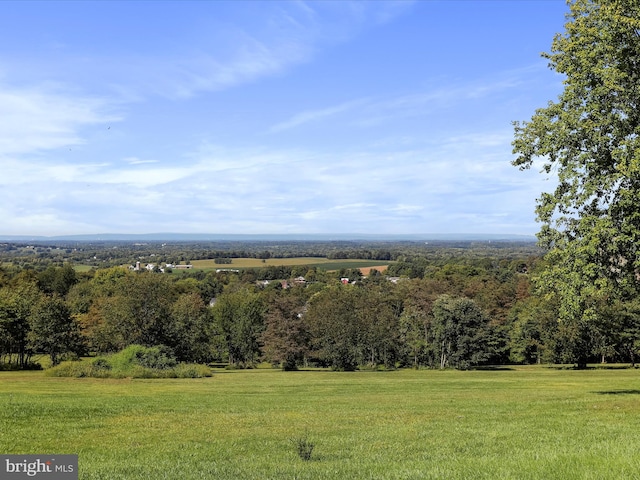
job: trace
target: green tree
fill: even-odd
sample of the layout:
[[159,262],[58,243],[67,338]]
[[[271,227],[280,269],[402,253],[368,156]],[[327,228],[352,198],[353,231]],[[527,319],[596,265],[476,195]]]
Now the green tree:
[[400,357],[401,349],[401,335],[399,319],[402,311],[402,304],[398,297],[394,295],[394,284],[386,282],[382,284],[370,283],[355,290],[356,311],[358,318],[357,323],[361,331],[359,336],[360,346],[364,362],[373,368],[382,365],[388,368],[394,368]]
[[543,227],[537,236],[547,250],[547,267],[538,278],[537,285],[558,295],[560,328],[569,333],[578,351],[573,354],[579,367],[585,366],[591,352],[585,343],[598,320],[598,307],[605,299],[633,297],[638,291],[637,273],[640,269],[640,104],[640,4],[635,0],[572,0],[565,33],[556,36],[546,57],[552,69],[565,76],[564,89],[557,101],[537,110],[529,122],[515,123],[514,152],[517,156],[512,164],[528,170],[538,159],[545,174],[557,173],[558,181],[555,191],[543,193],[537,202],[536,214]]
[[613,357],[617,360],[627,360],[635,367],[640,351],[640,299],[636,298],[626,302],[617,301],[603,306],[602,313],[604,321],[598,328],[598,336],[600,351],[603,362],[608,357]]
[[172,334],[174,330],[172,323],[171,308],[176,297],[170,281],[166,276],[146,272],[120,275],[116,269],[110,269],[109,275],[96,275],[95,279],[101,279],[94,286],[96,291],[102,293],[93,303],[83,322],[92,335],[91,342],[100,351],[120,350],[131,344],[138,344],[150,347],[158,345],[174,346],[175,340]]
[[310,299],[307,311],[305,315],[312,335],[312,346],[315,354],[321,360],[336,370],[354,371],[362,360],[361,349],[360,351],[362,330],[359,324],[359,318],[356,312],[355,293],[355,287],[350,285],[335,285],[324,289],[316,294]]
[[414,368],[418,368],[422,364],[429,364],[432,357],[430,336],[431,332],[431,320],[427,312],[412,305],[405,307],[399,320],[399,328],[400,340],[407,360]]
[[214,333],[230,364],[246,367],[252,367],[258,359],[260,352],[259,340],[264,326],[264,305],[260,296],[254,289],[245,286],[218,296],[212,310],[214,321]]
[[0,355],[9,363],[14,363],[23,368],[29,364],[32,354],[32,350],[29,345],[28,335],[31,328],[30,321],[31,311],[42,295],[39,291],[34,279],[19,275],[12,284],[0,289]]
[[480,308],[476,305],[474,301],[467,298],[457,298],[442,294],[433,304],[434,348],[439,355],[441,369],[450,366],[461,369],[467,369],[484,361],[489,355],[487,345],[487,318]]
[[31,330],[28,335],[30,347],[36,352],[49,354],[53,367],[59,363],[60,355],[69,352],[81,355],[85,350],[82,341],[78,324],[73,318],[63,299],[58,296],[43,296],[34,307],[30,315]]
[[77,276],[75,271],[71,265],[66,264],[62,267],[50,266],[38,275],[38,282],[41,289],[46,293],[51,294],[55,293],[61,296],[66,296],[72,286],[78,282]]
[[309,331],[304,315],[305,307],[301,297],[282,292],[281,294],[273,297],[269,303],[265,320],[265,329],[261,338],[264,356],[267,361],[281,366],[283,370],[295,370],[302,364],[309,349],[309,342],[310,338]]
[[169,334],[176,357],[181,361],[204,363],[211,360],[211,349],[210,345],[212,321],[210,312],[198,292],[181,294],[171,308],[171,315],[172,319],[171,326],[172,330]]

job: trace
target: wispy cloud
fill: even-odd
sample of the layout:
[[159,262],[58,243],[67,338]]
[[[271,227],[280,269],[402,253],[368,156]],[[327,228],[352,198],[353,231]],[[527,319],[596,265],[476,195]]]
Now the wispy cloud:
[[521,71],[507,71],[490,78],[484,78],[463,82],[454,82],[447,86],[425,91],[385,98],[360,98],[316,109],[299,112],[287,119],[272,126],[268,132],[276,133],[302,126],[308,123],[330,120],[333,124],[335,117],[342,115],[339,121],[340,125],[363,128],[374,127],[399,120],[438,114],[436,113],[459,106],[467,107],[469,102],[478,102],[491,96],[502,95],[521,86],[524,81],[524,76],[529,70]]
[[[50,165],[42,177],[26,173],[38,171],[40,164],[23,165],[23,186],[8,196],[6,189],[0,189],[0,201],[4,206],[5,219],[19,231],[25,226],[23,216],[32,220],[47,218],[49,223],[77,231],[100,231],[99,225],[118,225],[138,231],[167,230],[159,225],[196,231],[255,232],[370,231],[372,223],[380,233],[446,231],[444,220],[466,222],[466,231],[534,231],[521,225],[531,223],[532,202],[540,188],[533,172],[520,172],[509,165],[499,146],[483,143],[481,136],[457,137],[456,143],[446,143],[436,150],[429,148],[382,153],[376,150],[323,154],[298,150],[257,151],[233,149],[211,148],[192,154],[189,161],[177,166],[163,168],[155,163],[139,163],[123,169],[116,164]],[[503,132],[487,132],[487,137],[499,138]]]
[[125,70],[119,69],[127,78],[114,79],[115,86],[124,81],[129,84],[138,84],[145,93],[153,92],[173,98],[188,98],[201,93],[226,89],[253,82],[263,78],[281,74],[298,65],[309,62],[319,51],[351,39],[363,30],[391,21],[409,10],[413,2],[408,1],[345,2],[268,2],[253,4],[260,10],[255,13],[264,19],[259,28],[248,29],[240,24],[234,25],[213,23],[207,32],[196,32],[200,38],[211,37],[196,48],[189,44],[177,45],[175,53],[160,57],[131,57]]
[[[179,4],[161,1],[156,21],[123,31],[115,41],[107,20],[92,25],[101,32],[69,32],[53,20],[47,29],[52,47],[23,35],[18,54],[0,53],[0,212],[4,233],[61,233],[110,231],[327,232],[409,232],[461,231],[532,232],[533,202],[545,186],[536,171],[520,172],[511,166],[511,120],[538,102],[533,78],[550,92],[548,76],[541,81],[539,66],[519,70],[495,57],[495,64],[503,67],[478,73],[464,62],[468,39],[448,43],[446,53],[423,65],[424,48],[442,30],[429,15],[451,13],[445,2],[418,2],[420,17],[407,15],[412,2],[257,1],[253,2],[196,2],[174,19]],[[128,7],[135,14],[131,26],[144,17],[138,5],[97,3],[86,7],[88,12],[108,12],[115,17]],[[358,55],[352,74],[345,74],[347,63]],[[370,31],[374,27],[397,20],[401,23]],[[371,34],[359,41],[349,42],[361,33]],[[167,25],[176,26],[169,39]],[[389,71],[380,70],[389,61]]]
[[59,87],[40,86],[26,87],[17,87],[6,84],[0,84],[0,157],[52,149],[83,144],[85,140],[80,131],[84,127],[118,121],[122,117],[112,111],[113,107],[104,99],[70,93]]
[[124,159],[125,162],[131,165],[136,165],[151,164],[158,163],[158,160],[144,160],[137,157],[128,157]]
[[319,120],[352,110],[368,103],[368,99],[359,99],[347,102],[338,105],[316,110],[302,112],[295,115],[288,120],[277,124],[271,127],[269,131],[273,133],[284,131],[301,125],[307,123]]

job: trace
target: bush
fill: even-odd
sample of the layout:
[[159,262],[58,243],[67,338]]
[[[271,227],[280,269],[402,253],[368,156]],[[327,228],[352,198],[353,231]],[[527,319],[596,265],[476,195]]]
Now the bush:
[[196,378],[211,377],[212,375],[211,369],[207,366],[198,364],[179,363],[175,369],[178,378]]
[[61,377],[88,377],[93,376],[92,365],[86,362],[69,361],[65,361],[54,367],[47,370],[46,374],[50,376]]
[[311,458],[313,450],[314,450],[315,444],[310,441],[307,432],[305,434],[299,437],[292,439],[292,443],[293,443],[297,453],[300,458],[305,461],[309,461]]
[[178,363],[169,348],[164,346],[152,347],[145,347],[138,345],[132,345],[113,355],[95,358],[89,361],[70,361],[64,362],[57,366],[47,370],[47,375],[63,377],[136,378],[199,378],[212,376],[211,369],[205,365]]
[[22,366],[16,363],[10,363],[0,363],[0,371],[7,371],[30,370],[42,370],[42,366],[38,363],[32,362],[28,362]]
[[137,365],[145,368],[154,369],[169,369],[173,368],[177,365],[177,361],[171,349],[163,345],[152,347],[146,347],[139,345],[131,345],[110,357],[110,362],[115,370],[128,370]]

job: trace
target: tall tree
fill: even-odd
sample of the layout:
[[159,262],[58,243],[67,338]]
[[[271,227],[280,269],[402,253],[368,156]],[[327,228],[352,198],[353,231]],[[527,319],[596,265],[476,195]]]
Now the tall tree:
[[265,359],[274,364],[280,365],[283,370],[296,370],[302,364],[309,349],[310,333],[304,315],[305,307],[301,297],[283,293],[280,295],[274,296],[269,304],[265,318],[265,329],[261,337]]
[[477,365],[488,358],[489,354],[487,343],[488,321],[486,316],[473,300],[466,298],[455,298],[445,294],[441,296],[434,302],[433,309],[434,347],[440,358],[440,369],[450,366],[461,369],[467,369],[472,366]]
[[[512,164],[527,170],[539,159],[546,174],[556,173],[559,181],[554,191],[543,193],[537,203],[536,214],[543,227],[537,237],[548,250],[548,267],[540,275],[538,284],[556,292],[560,300],[559,316],[562,328],[574,332],[576,338],[586,338],[591,324],[598,321],[598,307],[606,297],[632,297],[638,292],[638,273],[640,269],[640,130],[640,3],[636,0],[572,0],[565,33],[555,36],[550,53],[545,54],[551,68],[565,77],[563,91],[556,102],[536,111],[529,122],[515,123],[514,152],[517,156]],[[579,366],[586,366],[588,348],[575,358]],[[584,346],[582,340],[575,345]]]
[[315,295],[310,299],[307,311],[305,315],[312,335],[312,346],[318,358],[325,362],[335,370],[354,371],[362,361],[361,348],[363,331],[361,327],[356,309],[356,287],[349,285],[335,285],[326,288]]
[[226,292],[218,296],[215,304],[212,309],[214,321],[214,335],[223,348],[230,364],[247,367],[253,366],[258,359],[260,349],[259,341],[264,325],[264,307],[261,297],[253,288],[244,287],[234,291]]
[[38,282],[41,289],[46,293],[50,294],[54,293],[62,296],[66,296],[72,286],[77,283],[78,279],[75,271],[71,265],[65,264],[63,267],[57,267],[52,265],[38,275]]
[[16,364],[22,368],[26,367],[30,362],[32,352],[28,340],[28,335],[31,328],[30,317],[33,306],[38,302],[41,295],[34,280],[20,276],[11,285],[0,289],[0,359]]
[[28,335],[29,343],[34,351],[49,354],[53,366],[59,363],[60,355],[69,352],[80,354],[84,352],[84,347],[81,337],[78,323],[72,317],[68,308],[62,298],[55,296],[43,296],[33,309],[30,316],[31,330]]
[[355,301],[356,311],[358,319],[357,323],[361,329],[360,346],[363,357],[363,361],[371,367],[382,365],[388,368],[394,368],[402,350],[399,319],[402,311],[402,303],[399,297],[394,294],[394,284],[386,281],[383,285],[371,281],[356,291]]
[[148,272],[119,275],[115,269],[109,269],[117,275],[102,276],[108,282],[95,282],[99,278],[98,274],[94,281],[94,289],[100,296],[95,299],[82,321],[91,344],[100,351],[110,351],[124,348],[132,343],[147,346],[166,345],[172,347],[174,343],[171,307],[176,297],[170,281],[165,276],[152,274]]
[[170,328],[171,345],[174,349],[177,360],[204,363],[211,360],[211,354],[210,337],[212,320],[210,312],[199,293],[186,293],[179,296],[171,308],[171,316],[172,320]]

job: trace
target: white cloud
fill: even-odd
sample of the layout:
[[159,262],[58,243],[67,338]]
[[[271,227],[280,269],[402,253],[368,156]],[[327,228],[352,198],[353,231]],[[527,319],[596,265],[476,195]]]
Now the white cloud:
[[453,109],[462,107],[469,108],[470,102],[478,102],[492,96],[503,95],[508,91],[521,87],[524,81],[522,76],[530,74],[531,68],[521,70],[501,72],[490,78],[475,79],[465,82],[454,82],[447,86],[425,91],[385,98],[359,98],[327,106],[295,113],[287,119],[272,126],[269,131],[274,134],[313,122],[319,123],[324,120],[335,122],[335,117],[344,114],[337,122],[342,128],[347,127],[369,128],[398,122],[399,120],[420,117],[435,116]]
[[83,144],[85,140],[79,131],[84,127],[118,121],[121,117],[109,111],[109,105],[104,100],[70,93],[54,87],[36,86],[28,88],[12,86],[6,83],[0,85],[0,158],[15,155]]
[[[213,17],[203,24],[207,27],[189,34],[182,43],[177,43],[171,52],[160,56],[131,54],[127,59],[118,58],[116,66],[108,59],[101,58],[101,65],[92,66],[107,76],[114,88],[133,98],[153,93],[171,98],[188,98],[206,92],[217,91],[256,81],[262,78],[281,74],[298,65],[308,62],[321,50],[349,40],[362,31],[390,21],[406,12],[414,2],[401,1],[361,2],[258,2],[254,4],[256,10],[251,17],[233,24],[218,22]],[[256,16],[262,19],[259,25],[254,25]]]
[[131,165],[135,165],[150,164],[158,163],[158,160],[147,160],[141,159],[137,157],[127,157],[122,160]]
[[299,113],[294,115],[290,119],[275,125],[270,128],[270,132],[279,132],[293,128],[301,125],[307,123],[333,116],[337,114],[352,110],[367,103],[367,99],[361,99],[350,101],[337,105],[317,110],[313,110]]

